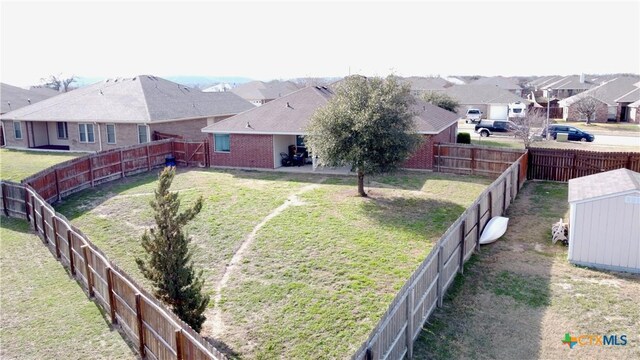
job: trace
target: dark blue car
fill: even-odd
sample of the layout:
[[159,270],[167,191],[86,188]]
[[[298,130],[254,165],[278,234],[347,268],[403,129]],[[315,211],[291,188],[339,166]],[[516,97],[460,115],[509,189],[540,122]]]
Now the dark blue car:
[[[558,124],[554,124],[548,126],[550,137],[556,139],[558,133],[564,133],[568,134],[568,141],[575,141],[590,142],[594,141],[595,137],[594,135],[586,131],[577,128],[572,126]],[[545,128],[541,135],[544,137],[546,137],[547,132]]]

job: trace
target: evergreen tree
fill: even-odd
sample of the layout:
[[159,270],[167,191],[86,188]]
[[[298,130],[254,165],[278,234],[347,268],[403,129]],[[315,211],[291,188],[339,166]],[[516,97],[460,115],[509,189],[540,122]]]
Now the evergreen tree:
[[155,192],[155,197],[150,204],[155,213],[156,227],[151,229],[142,236],[141,243],[147,255],[142,258],[136,258],[136,262],[143,275],[154,284],[154,295],[171,307],[175,314],[188,324],[195,330],[199,332],[206,318],[203,314],[210,299],[208,295],[202,293],[204,282],[201,271],[196,274],[191,259],[192,253],[189,248],[190,239],[181,229],[201,211],[203,200],[201,196],[193,206],[178,214],[180,203],[177,192],[168,192],[175,174],[174,168],[166,168],[160,173],[158,186]]

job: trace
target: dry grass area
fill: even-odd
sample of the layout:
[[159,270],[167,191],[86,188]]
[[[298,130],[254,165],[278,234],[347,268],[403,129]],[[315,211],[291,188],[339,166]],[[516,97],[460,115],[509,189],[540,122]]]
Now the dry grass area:
[[[567,248],[561,244],[551,245],[551,224],[561,218],[568,219],[567,184],[540,182],[528,182],[506,214],[510,219],[509,228],[504,237],[494,244],[485,246],[466,266],[464,276],[458,276],[448,295],[443,308],[437,309],[419,337],[413,350],[417,358],[449,359],[454,358],[502,359],[559,359],[563,358],[640,359],[640,276],[623,273],[600,271],[571,265],[567,260]],[[580,346],[570,349],[561,342],[566,332],[574,336],[582,334],[627,334],[627,346]]]

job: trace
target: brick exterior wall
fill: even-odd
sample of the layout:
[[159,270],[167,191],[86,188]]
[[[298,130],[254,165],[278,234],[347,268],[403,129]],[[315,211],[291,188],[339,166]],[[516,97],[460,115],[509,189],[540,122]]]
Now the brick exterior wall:
[[274,169],[273,144],[273,135],[237,134],[230,134],[230,151],[227,153],[215,152],[215,139],[213,134],[209,134],[209,139],[211,144],[211,166],[218,166],[248,168],[259,168]]
[[[607,122],[608,116],[608,106],[604,103],[600,103],[597,108],[595,117],[594,122]],[[575,103],[563,109],[566,113],[565,119],[569,121],[581,121],[581,116],[576,110],[576,105]]]
[[27,148],[27,139],[26,122],[22,121],[21,123],[22,135],[22,139],[15,139],[14,125],[13,121],[7,120],[2,120],[3,126],[4,127],[5,145],[8,147]]
[[[137,124],[115,124],[116,142],[115,144],[107,144],[107,132],[105,123],[99,123],[94,126],[94,133],[95,143],[82,143],[78,140],[80,139],[78,123],[72,122],[68,122],[68,134],[70,151],[100,151],[100,146],[99,142],[101,139],[102,145],[102,150],[107,150],[132,145],[138,144]],[[99,126],[100,136],[98,132],[98,125]]]
[[[208,125],[207,118],[200,118],[202,119],[185,120],[172,122],[156,123],[150,123],[150,130],[152,135],[154,131],[156,131],[167,134],[177,135],[181,136],[185,139],[192,140],[203,140],[207,138],[207,135],[200,130]],[[215,122],[222,120],[222,116],[221,119],[215,118]]]
[[415,152],[413,156],[408,159],[403,166],[404,168],[411,169],[429,170],[433,169],[433,145],[437,143],[456,143],[457,129],[458,125],[457,122],[452,125],[437,135],[424,135],[424,140],[419,149]]

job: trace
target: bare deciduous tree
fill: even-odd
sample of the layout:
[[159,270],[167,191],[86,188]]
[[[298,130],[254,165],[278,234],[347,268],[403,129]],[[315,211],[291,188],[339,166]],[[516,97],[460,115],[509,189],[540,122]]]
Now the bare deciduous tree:
[[516,125],[513,130],[514,136],[522,141],[526,149],[529,148],[533,141],[533,137],[536,132],[543,127],[546,119],[546,113],[541,109],[530,109],[523,117],[511,118],[512,122]]
[[586,96],[579,100],[575,104],[575,109],[578,114],[586,118],[586,124],[590,124],[592,120],[594,120],[598,107],[602,104],[601,102],[592,96]]
[[42,78],[41,81],[44,86],[48,87],[57,91],[63,90],[65,92],[69,92],[71,84],[77,81],[77,76],[73,75],[69,77],[63,77],[61,73],[57,75],[51,75],[47,78]]

